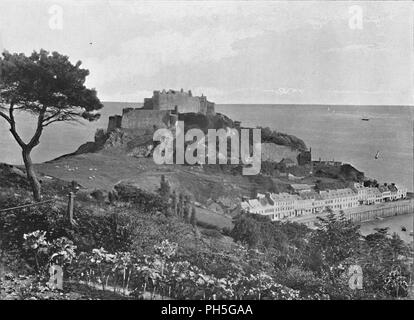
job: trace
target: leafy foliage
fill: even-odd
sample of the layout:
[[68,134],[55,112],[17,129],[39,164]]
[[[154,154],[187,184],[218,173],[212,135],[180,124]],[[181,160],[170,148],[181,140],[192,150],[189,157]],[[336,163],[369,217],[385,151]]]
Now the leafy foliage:
[[[0,241],[2,248],[19,254],[19,259],[29,266],[29,272],[36,272],[40,282],[45,280],[49,263],[58,264],[64,268],[66,280],[80,282],[106,291],[113,290],[138,298],[158,298],[163,297],[191,299],[372,299],[402,298],[408,294],[409,265],[410,249],[397,235],[389,235],[387,229],[379,229],[373,234],[363,237],[358,233],[358,228],[343,216],[331,213],[319,221],[318,228],[312,230],[303,225],[286,222],[273,222],[263,216],[243,214],[236,218],[234,229],[227,234],[248,247],[233,243],[219,231],[211,232],[200,231],[185,222],[181,216],[162,214],[150,214],[132,202],[126,202],[115,206],[99,205],[75,207],[75,217],[78,227],[69,226],[65,218],[65,209],[58,205],[48,204],[1,213],[0,218]],[[348,269],[352,265],[362,266],[363,288],[359,290],[350,290]],[[13,196],[0,199],[1,208],[20,204]],[[181,195],[181,202],[185,204],[185,197]],[[45,287],[40,283],[39,288]]]
[[274,143],[278,145],[283,145],[292,147],[294,149],[303,150],[307,150],[307,148],[303,140],[300,139],[292,135],[290,135],[272,130],[268,127],[263,128],[259,127],[261,130],[261,135],[262,143],[265,142],[270,142]]
[[[96,111],[100,110],[103,106],[97,97],[96,90],[86,88],[84,82],[90,71],[80,68],[82,62],[78,61],[74,66],[67,57],[56,52],[50,53],[42,49],[38,52],[34,51],[30,56],[4,51],[0,60],[0,116],[8,123],[10,132],[22,150],[22,156],[26,169],[26,173],[32,189],[35,201],[41,201],[41,186],[34,171],[30,155],[32,150],[40,143],[40,138],[44,129],[52,123],[65,121],[77,121],[82,118],[91,121],[98,119],[100,115]],[[37,117],[37,123],[33,135],[28,142],[24,142],[17,130],[15,115],[15,111],[27,112]]]
[[[359,232],[359,226],[346,219],[344,213],[335,214],[331,210],[324,218],[320,218],[316,230],[310,230],[306,226],[285,222],[272,222],[265,217],[257,215],[243,214],[236,219],[234,228],[230,234],[235,240],[244,243],[250,247],[257,248],[266,253],[267,258],[272,261],[277,277],[281,283],[293,289],[300,289],[300,295],[313,294],[334,299],[347,299],[405,297],[408,293],[407,285],[409,277],[409,258],[412,253],[407,245],[394,233],[391,237],[385,229],[379,229],[374,233],[362,238]],[[362,267],[363,289],[354,291],[350,288],[348,271],[351,265],[358,265]]]

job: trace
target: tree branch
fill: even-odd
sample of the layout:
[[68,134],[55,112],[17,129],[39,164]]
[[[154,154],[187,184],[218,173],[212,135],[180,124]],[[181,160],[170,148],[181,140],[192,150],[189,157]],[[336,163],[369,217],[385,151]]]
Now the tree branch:
[[11,120],[7,115],[0,111],[0,117],[3,117],[10,125],[11,121]]
[[[67,121],[77,121],[77,119],[79,116],[80,115],[76,112],[68,111],[63,111],[61,110],[48,117],[44,118],[42,126],[45,127],[52,123],[56,122]],[[58,115],[59,115],[56,119],[52,119]]]
[[17,132],[15,122],[13,111],[14,109],[14,104],[12,101],[9,108],[9,115],[10,131],[15,139],[18,143],[23,149],[27,147],[27,146],[21,138]]
[[37,126],[35,133],[30,141],[27,145],[28,148],[31,149],[35,147],[35,146],[39,144],[39,140],[43,130],[43,126],[44,116],[46,112],[47,108],[47,106],[43,106],[42,109],[41,109],[38,117]]
[[43,119],[43,123],[47,123],[47,122],[60,114],[61,110],[59,110],[50,116]]
[[57,122],[65,121],[65,119],[61,119],[60,118],[56,119],[49,121],[45,123],[44,122],[42,126],[45,127],[52,123]]

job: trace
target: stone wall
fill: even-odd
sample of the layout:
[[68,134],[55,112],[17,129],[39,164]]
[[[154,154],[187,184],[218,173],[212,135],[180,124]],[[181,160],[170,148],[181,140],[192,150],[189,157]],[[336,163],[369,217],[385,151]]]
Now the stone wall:
[[136,109],[128,110],[130,109],[123,110],[122,120],[121,127],[127,129],[141,129],[152,130],[160,128],[168,128],[171,124],[171,118],[169,110],[156,110]]
[[196,112],[201,112],[200,101],[199,97],[192,97],[189,93],[185,92],[175,91],[162,92],[156,91],[153,97],[153,106],[154,110],[174,110],[175,106],[178,106],[178,112],[183,113],[193,112],[198,113]]
[[171,90],[167,91],[154,91],[152,98],[144,98],[144,107],[135,109],[133,108],[124,108],[122,116],[110,116],[108,124],[108,132],[111,132],[118,128],[127,129],[138,129],[151,130],[169,127],[177,121],[178,117],[178,113],[190,113],[215,114],[215,104],[208,101],[204,94],[200,97],[193,97],[191,91],[186,92],[181,89],[180,91]]
[[267,161],[274,162],[278,163],[284,159],[290,159],[294,162],[294,166],[298,164],[297,160],[297,156],[301,153],[297,150],[292,150],[290,147],[286,146],[279,145],[272,143],[262,143],[261,149],[262,157],[262,161]]
[[312,160],[311,161],[312,156],[311,153],[311,149],[308,151],[304,151],[299,154],[297,158],[299,166],[300,165],[304,165],[311,164]]
[[108,121],[108,125],[107,132],[110,132],[118,128],[121,128],[122,122],[122,116],[118,115],[113,115],[115,116],[110,116]]
[[177,105],[178,108],[178,113],[193,113],[214,114],[215,110],[215,103],[209,102],[205,96],[198,97],[192,95],[191,91],[186,92],[181,89],[181,91],[172,90],[166,91],[154,91],[152,98],[148,98],[144,99],[144,104],[143,109],[154,110],[174,110]]

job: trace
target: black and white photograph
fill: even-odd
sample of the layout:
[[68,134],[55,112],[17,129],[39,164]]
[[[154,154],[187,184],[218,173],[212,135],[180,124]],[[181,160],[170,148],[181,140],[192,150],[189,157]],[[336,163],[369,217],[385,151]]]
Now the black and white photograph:
[[3,300],[135,300],[136,306],[156,299],[155,317],[208,318],[222,315],[242,317],[258,315],[258,301],[315,300],[413,300],[414,152],[414,5],[412,1],[275,1],[1,0],[0,5],[0,305]]

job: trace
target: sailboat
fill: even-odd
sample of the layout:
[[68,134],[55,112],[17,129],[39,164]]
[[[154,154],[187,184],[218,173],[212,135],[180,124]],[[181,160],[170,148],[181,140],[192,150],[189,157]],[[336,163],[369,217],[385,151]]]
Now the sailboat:
[[374,158],[377,159],[379,158],[379,152],[378,150]]

